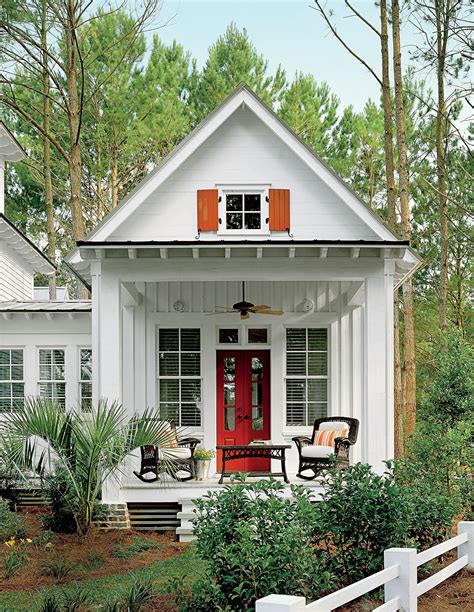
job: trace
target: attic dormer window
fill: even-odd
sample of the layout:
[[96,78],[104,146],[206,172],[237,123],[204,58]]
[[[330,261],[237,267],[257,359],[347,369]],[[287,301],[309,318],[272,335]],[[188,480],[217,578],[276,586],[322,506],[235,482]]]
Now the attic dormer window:
[[269,232],[268,205],[268,190],[264,188],[243,188],[233,188],[220,190],[219,197],[219,233],[225,233],[240,234],[255,233],[260,234]]

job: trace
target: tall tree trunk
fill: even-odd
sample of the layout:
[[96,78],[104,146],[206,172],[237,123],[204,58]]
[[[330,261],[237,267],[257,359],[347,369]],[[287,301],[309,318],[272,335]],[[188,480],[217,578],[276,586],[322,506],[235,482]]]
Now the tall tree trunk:
[[[56,238],[54,222],[53,193],[52,188],[50,143],[48,139],[43,136],[43,167],[44,193],[47,221],[48,251],[48,255],[51,261],[55,262],[56,256]],[[41,25],[41,38],[42,60],[45,67],[42,72],[43,86],[43,125],[45,133],[49,133],[50,108],[49,94],[50,96],[50,87],[49,76],[47,68],[49,58],[47,52],[47,13],[46,0],[42,0]],[[56,275],[54,272],[49,278],[49,296],[50,300],[56,300]]]
[[[393,56],[395,87],[395,93],[398,158],[399,192],[402,232],[405,239],[409,240],[411,236],[411,230],[409,200],[408,164],[406,135],[405,112],[401,58],[400,13],[398,0],[392,0],[392,20]],[[412,281],[410,277],[403,285],[404,327],[404,349],[405,371],[404,383],[405,423],[405,435],[413,434],[416,423],[416,376],[413,291]]]
[[77,72],[76,11],[75,0],[68,0],[68,13],[66,27],[67,67],[67,85],[69,109],[68,117],[71,146],[69,165],[70,191],[70,199],[73,233],[75,241],[84,239],[85,231],[82,209],[81,192],[81,166],[80,131],[80,107],[78,91]]
[[439,298],[439,327],[444,332],[448,329],[447,306],[447,299],[449,279],[448,274],[448,241],[449,237],[448,226],[448,209],[446,193],[445,132],[446,113],[445,90],[445,74],[446,48],[449,31],[450,0],[435,0],[435,11],[437,46],[437,93],[438,99],[436,123],[436,144],[438,192],[440,223],[440,275]]
[[388,26],[386,0],[380,0],[381,41],[382,71],[382,98],[384,114],[384,137],[385,159],[386,184],[388,211],[388,222],[394,230],[396,227],[396,196],[397,198],[394,170],[393,137],[393,117],[391,93],[390,80],[389,57]]
[[97,201],[98,199],[97,217],[98,221],[102,221],[104,209],[103,202],[103,195],[102,174],[102,170],[101,166],[102,160],[102,149],[100,141],[98,139],[97,144]]
[[116,207],[118,203],[118,151],[116,147],[114,147],[113,157],[112,164],[111,187],[111,201],[112,209]]
[[[380,19],[381,27],[380,31],[381,47],[382,81],[382,99],[384,114],[384,140],[386,185],[387,197],[388,219],[389,226],[395,231],[397,227],[396,204],[397,196],[395,179],[393,141],[393,113],[390,80],[389,44],[387,6],[386,0],[380,0]],[[403,435],[404,409],[402,386],[400,346],[400,328],[399,295],[398,289],[394,294],[394,430],[395,458],[401,458],[404,453]]]

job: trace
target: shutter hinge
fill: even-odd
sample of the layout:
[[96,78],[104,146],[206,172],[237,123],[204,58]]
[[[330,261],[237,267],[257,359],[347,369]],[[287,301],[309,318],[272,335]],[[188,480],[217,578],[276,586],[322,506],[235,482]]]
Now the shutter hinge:
[[269,196],[265,196],[265,201],[268,202],[269,202]]
[[222,224],[222,219],[220,218],[218,218],[218,223],[221,224]]
[[220,195],[218,198],[218,202],[221,202],[222,201],[222,197]]

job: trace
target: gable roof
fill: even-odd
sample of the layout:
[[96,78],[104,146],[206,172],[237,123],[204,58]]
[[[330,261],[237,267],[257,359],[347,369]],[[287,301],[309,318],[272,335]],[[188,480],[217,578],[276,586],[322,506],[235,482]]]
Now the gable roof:
[[25,157],[26,153],[15,137],[2,120],[0,120],[0,159],[3,159],[7,161],[14,162],[19,161]]
[[[184,139],[128,194],[116,208],[107,215],[81,243],[94,242],[106,242],[117,227],[121,225],[156,188],[161,184],[242,105],[250,109],[267,127],[287,144],[293,152],[301,158],[357,215],[382,240],[399,240],[398,236],[384,224],[383,220],[362,201],[329,166],[301,139],[291,130],[285,122],[256,95],[245,83],[242,83]],[[67,258],[71,262],[72,254]]]
[[36,272],[49,275],[55,272],[56,266],[23,232],[19,229],[2,213],[0,213],[0,240],[4,240],[11,249],[15,252]]

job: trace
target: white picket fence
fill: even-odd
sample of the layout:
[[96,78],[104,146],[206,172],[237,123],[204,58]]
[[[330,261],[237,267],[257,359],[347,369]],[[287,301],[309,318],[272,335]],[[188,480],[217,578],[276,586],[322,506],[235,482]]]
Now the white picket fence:
[[[384,569],[370,576],[307,605],[304,597],[285,595],[270,595],[256,601],[256,612],[329,612],[340,606],[345,605],[377,588],[384,586],[384,599],[385,603],[374,609],[380,612],[395,612],[399,610],[406,612],[417,612],[417,598],[435,587],[463,568],[474,568],[474,521],[458,523],[458,535],[438,545],[419,553],[414,548],[392,548],[384,551]],[[458,559],[419,583],[417,573],[418,567],[457,547]]]

